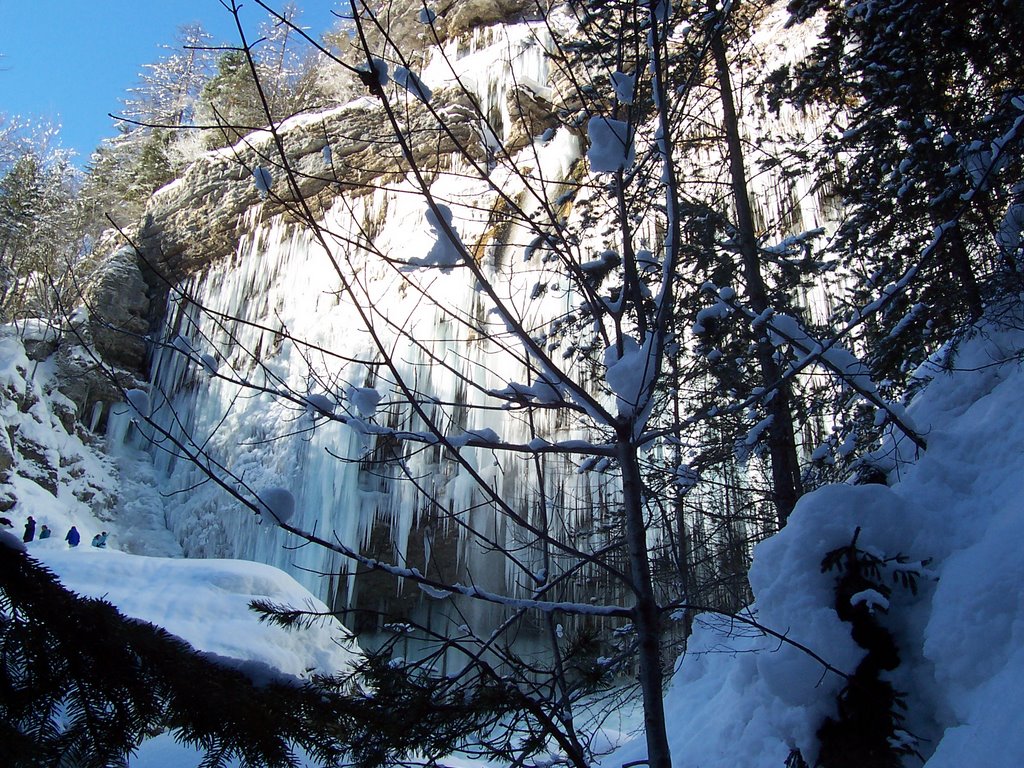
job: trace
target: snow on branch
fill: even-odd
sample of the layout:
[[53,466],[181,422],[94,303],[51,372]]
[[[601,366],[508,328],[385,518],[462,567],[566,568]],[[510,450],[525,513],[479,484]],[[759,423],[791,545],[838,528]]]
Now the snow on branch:
[[795,317],[779,313],[767,317],[759,316],[755,319],[767,327],[769,339],[775,347],[788,345],[804,355],[789,366],[794,373],[814,363],[820,363],[867,400],[887,414],[891,422],[896,426],[921,449],[926,449],[928,445],[901,404],[886,401],[880,395],[866,365],[849,351],[838,344],[838,337],[822,344],[814,339],[803,327]]
[[436,239],[434,244],[425,256],[406,258],[403,271],[410,271],[419,268],[439,268],[442,273],[449,273],[452,268],[460,264],[466,249],[453,225],[453,214],[450,208],[442,204],[437,204],[437,208],[444,220],[443,224],[431,207],[424,212],[424,218],[432,230]]
[[429,104],[432,97],[432,92],[415,73],[403,66],[397,66],[392,75],[394,82],[403,88],[425,104]]
[[269,170],[261,166],[258,166],[253,169],[252,173],[254,181],[254,185],[261,199],[267,199],[273,184],[273,178]]
[[605,350],[603,361],[606,368],[605,379],[609,387],[616,396],[617,407],[620,416],[633,417],[648,409],[657,368],[653,355],[656,336],[652,333],[648,333],[642,345],[631,336],[622,336],[621,345],[613,344]]
[[560,389],[542,377],[530,385],[516,382],[511,382],[505,387],[499,390],[488,390],[489,395],[520,404],[536,403],[550,405],[564,403],[564,398]]
[[1007,164],[1006,149],[1017,137],[1019,131],[1024,122],[1024,96],[1015,96],[1011,101],[1012,105],[1021,112],[1007,132],[995,139],[986,146],[984,142],[976,140],[970,143],[962,153],[961,164],[971,181],[973,187],[961,195],[962,200],[971,201],[977,193],[986,191],[989,186],[989,179]]
[[588,137],[591,145],[587,152],[587,159],[593,172],[616,172],[632,167],[635,157],[635,150],[629,124],[622,121],[595,115],[588,121]]
[[265,514],[269,515],[278,525],[284,524],[294,516],[296,504],[294,496],[289,490],[279,487],[274,486],[263,489],[260,493],[258,499],[260,505],[263,509]]

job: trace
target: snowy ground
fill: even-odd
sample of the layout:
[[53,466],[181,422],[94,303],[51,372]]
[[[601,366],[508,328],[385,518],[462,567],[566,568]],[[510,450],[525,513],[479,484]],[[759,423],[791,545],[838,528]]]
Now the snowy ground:
[[119,608],[122,613],[157,624],[189,642],[195,649],[227,659],[254,662],[302,679],[314,672],[325,674],[346,671],[353,659],[353,647],[348,632],[336,622],[296,632],[258,621],[248,606],[253,599],[261,598],[299,608],[326,611],[326,607],[288,575],[276,568],[248,561],[180,559],[141,556],[84,546],[72,549],[57,543],[37,542],[29,545],[29,552],[58,574],[65,586],[81,594],[104,598]]
[[[1024,731],[1017,727],[1024,700],[1024,561],[1018,550],[1024,538],[1024,375],[1018,357],[1024,346],[1024,331],[991,324],[960,346],[952,374],[926,368],[921,375],[934,379],[909,409],[930,447],[916,459],[905,442],[894,447],[903,457],[893,486],[830,486],[803,497],[784,532],[758,546],[751,575],[757,620],[799,642],[842,671],[852,671],[863,654],[832,608],[835,574],[820,572],[824,553],[848,543],[860,527],[859,545],[883,556],[906,555],[913,563],[930,559],[916,595],[894,587],[885,621],[899,643],[902,662],[891,678],[896,688],[908,692],[907,729],[916,735],[927,768],[1016,767],[1024,763]],[[235,561],[195,561],[120,552],[119,548],[161,555],[173,554],[174,543],[159,527],[159,499],[145,483],[145,466],[121,465],[131,480],[105,521],[63,485],[56,496],[21,476],[11,484],[18,502],[8,514],[19,534],[27,513],[54,529],[55,537],[28,546],[74,590],[109,599],[126,613],[160,624],[202,650],[239,661],[266,664],[296,675],[341,669],[352,659],[340,625],[294,634],[259,624],[245,606],[254,595],[299,605],[315,600],[289,576],[267,566]],[[801,650],[721,619],[702,617],[666,697],[675,764],[705,768],[782,767],[793,746],[813,763],[816,729],[833,708],[843,681]],[[18,425],[86,470],[68,483],[115,477],[110,464],[54,424],[43,396],[29,414],[4,409],[5,426]],[[165,737],[145,743],[131,765],[143,768],[195,765],[199,757]],[[46,368],[35,370],[35,385],[17,371],[27,363],[10,339],[0,338],[3,383],[8,389],[45,384]],[[603,766],[617,766],[643,757],[642,739],[635,739],[604,759]],[[100,529],[112,531],[109,550],[91,549],[88,541]],[[68,550],[62,536],[75,523],[84,535],[81,547]]]

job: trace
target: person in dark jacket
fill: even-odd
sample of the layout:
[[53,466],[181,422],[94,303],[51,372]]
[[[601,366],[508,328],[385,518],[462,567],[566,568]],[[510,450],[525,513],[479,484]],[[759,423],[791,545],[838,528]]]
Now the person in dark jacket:
[[29,516],[25,525],[23,540],[25,543],[33,541],[35,534],[36,524],[33,517]]
[[39,538],[41,540],[46,539],[50,537],[52,532],[48,525],[43,524],[40,531]]
[[72,526],[65,538],[70,547],[77,547],[80,542],[80,535],[76,527]]

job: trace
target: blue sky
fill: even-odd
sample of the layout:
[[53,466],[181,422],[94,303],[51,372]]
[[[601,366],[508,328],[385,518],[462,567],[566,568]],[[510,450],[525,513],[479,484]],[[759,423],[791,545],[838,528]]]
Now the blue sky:
[[[173,43],[179,25],[200,22],[218,42],[236,43],[234,21],[218,0],[0,0],[0,113],[52,119],[62,124],[62,145],[78,152],[77,164],[84,163],[101,138],[115,134],[108,113],[118,113],[121,96],[134,84],[143,65],[158,60],[165,52],[159,46]],[[331,26],[334,0],[299,0],[303,24],[318,35]],[[246,28],[255,29],[264,13],[254,2],[242,0]]]

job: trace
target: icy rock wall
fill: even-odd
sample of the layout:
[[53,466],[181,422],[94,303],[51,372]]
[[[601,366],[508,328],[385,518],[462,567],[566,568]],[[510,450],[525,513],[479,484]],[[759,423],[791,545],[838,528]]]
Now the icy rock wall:
[[[520,549],[523,535],[485,499],[474,481],[438,446],[402,442],[361,427],[363,421],[417,434],[428,430],[386,366],[368,328],[374,329],[404,380],[453,442],[486,429],[512,444],[582,438],[549,411],[536,414],[532,422],[497,408],[487,393],[527,379],[521,365],[487,338],[506,329],[465,268],[416,267],[444,248],[424,201],[411,184],[399,182],[363,194],[337,197],[320,224],[327,248],[312,232],[253,206],[239,229],[244,233],[233,256],[213,263],[171,292],[164,335],[153,355],[147,413],[160,429],[133,423],[130,408],[111,417],[111,438],[150,448],[165,483],[167,520],[188,556],[252,558],[287,570],[328,603],[365,605],[366,594],[383,586],[371,577],[353,578],[351,561],[317,545],[300,547],[265,514],[260,520],[184,455],[197,455],[217,475],[230,470],[232,488],[249,500],[266,488],[285,488],[296,497],[296,514],[288,523],[384,561],[512,595],[529,579],[508,559],[489,554],[465,533],[471,529],[499,545]],[[500,222],[498,195],[454,159],[452,173],[438,176],[431,193],[452,211],[454,227],[527,327],[539,327],[573,309],[581,300],[568,289],[535,292],[541,257],[523,252],[535,236],[513,222]],[[555,508],[565,529],[594,528],[586,517],[613,505],[617,491],[601,474],[580,474],[567,458],[546,458],[538,476],[529,460],[502,461],[490,450],[463,446],[461,453],[497,495],[540,528]],[[508,114],[509,88],[524,86],[545,97],[548,77],[545,45],[533,26],[521,25],[496,36],[482,31],[444,51],[493,123],[492,142],[505,141],[504,130],[516,122]],[[563,129],[527,149],[534,178],[529,187],[506,167],[493,167],[491,179],[525,208],[556,200],[582,151],[577,137]],[[407,613],[443,614],[418,589],[387,580],[371,607],[398,606]],[[540,554],[526,551],[519,561],[539,573]],[[542,483],[552,509],[539,509],[537,487]],[[469,617],[491,610],[467,601],[463,608]],[[432,88],[441,77],[429,67],[422,77]],[[381,395],[379,405],[366,404],[365,389]],[[373,254],[352,243],[372,243]]]
[[[380,359],[353,304],[340,292],[339,277],[307,234],[278,222],[256,230],[240,247],[237,259],[214,268],[175,295],[167,343],[154,360],[152,416],[187,445],[200,446],[253,490],[284,486],[296,496],[298,513],[292,524],[365,552],[378,525],[386,525],[392,548],[373,556],[427,572],[432,538],[456,537],[458,563],[444,563],[443,571],[454,577],[471,572],[479,586],[504,591],[510,587],[462,536],[459,521],[503,544],[511,533],[491,505],[483,505],[473,483],[435,446],[403,448],[323,416],[324,409],[366,418],[357,388],[373,387],[382,397],[372,421],[415,433],[427,429],[397,391],[389,373],[373,362]],[[354,265],[378,324],[403,329],[410,336],[389,335],[388,344],[405,380],[438,404],[432,407],[455,440],[467,431],[491,429],[505,440],[525,444],[535,437],[526,424],[498,411],[475,411],[486,390],[503,388],[524,375],[473,334],[404,284],[389,264],[371,261]],[[203,484],[203,472],[192,463],[160,450],[154,454],[170,489],[191,489],[168,499],[168,518],[189,555],[245,557],[268,562],[297,574],[311,590],[327,598],[336,589],[342,602],[352,601],[354,582],[335,583],[316,574],[349,572],[349,563],[318,547],[288,548],[289,538],[264,518],[262,525],[211,482]],[[387,206],[387,221],[376,240],[378,248],[397,257],[429,250],[431,236],[420,201],[410,195],[382,193],[360,204]],[[532,477],[513,463],[501,467],[489,450],[461,449],[496,492],[531,518]],[[430,289],[446,305],[486,326],[486,304],[462,270],[431,274]],[[606,492],[553,460],[545,484],[568,497],[585,496],[580,511]],[[552,441],[569,438],[541,415],[536,426],[541,437]],[[338,209],[327,227],[340,232],[359,212]],[[531,312],[563,312],[571,307],[572,297],[558,297]],[[416,489],[424,484],[441,509],[453,511],[453,519],[437,514]],[[424,526],[433,529],[416,551],[409,551],[410,534]],[[398,462],[388,461],[388,451],[404,452],[407,472],[417,483],[404,480]],[[524,285],[507,285],[510,295],[529,295]],[[256,397],[236,382],[267,390]],[[209,372],[215,357],[217,376]]]

